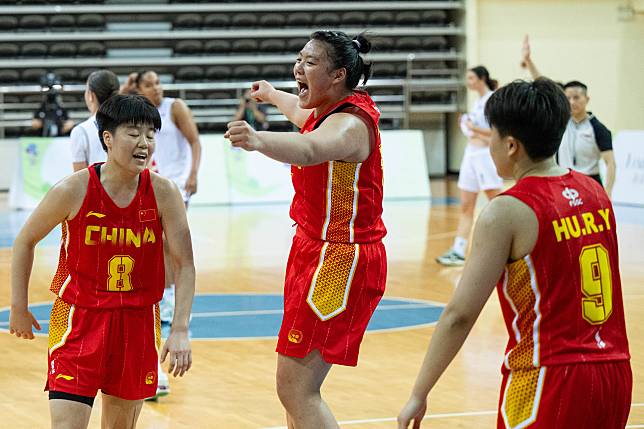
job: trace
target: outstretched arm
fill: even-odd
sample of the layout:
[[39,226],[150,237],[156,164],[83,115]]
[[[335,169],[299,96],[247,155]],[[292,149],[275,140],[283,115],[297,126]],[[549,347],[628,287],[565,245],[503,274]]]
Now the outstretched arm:
[[312,109],[301,109],[298,104],[299,99],[296,95],[283,91],[275,89],[271,84],[266,81],[257,81],[252,84],[251,97],[260,102],[266,102],[275,105],[288,119],[291,122],[299,128],[301,128],[312,112]]
[[367,127],[363,121],[354,115],[345,113],[337,113],[331,115],[315,130],[309,133],[303,134],[292,132],[273,132],[263,131],[257,132],[244,121],[232,122],[228,124],[228,131],[225,135],[231,142],[233,146],[242,148],[249,151],[258,151],[271,158],[289,164],[301,166],[316,165],[326,161],[339,160],[350,162],[362,162],[370,155],[370,149],[369,136]]

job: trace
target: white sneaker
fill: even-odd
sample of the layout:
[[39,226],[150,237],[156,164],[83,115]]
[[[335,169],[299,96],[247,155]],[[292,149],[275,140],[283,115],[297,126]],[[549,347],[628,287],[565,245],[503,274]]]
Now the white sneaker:
[[465,263],[465,258],[460,255],[456,253],[453,249],[450,249],[442,255],[436,258],[436,261],[441,264],[447,266],[463,266]]
[[167,375],[163,370],[162,366],[159,363],[158,368],[158,384],[156,394],[152,397],[144,399],[147,401],[156,401],[159,397],[167,396],[170,392],[169,379]]

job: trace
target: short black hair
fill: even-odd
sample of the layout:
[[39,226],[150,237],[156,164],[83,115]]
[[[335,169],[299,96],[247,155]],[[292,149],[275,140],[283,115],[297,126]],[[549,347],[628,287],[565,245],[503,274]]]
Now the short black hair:
[[583,83],[579,81],[574,80],[566,83],[563,87],[564,90],[568,88],[580,88],[583,90],[584,94],[587,94],[587,90],[588,90],[587,86]]
[[103,135],[103,131],[108,131],[113,134],[121,124],[139,125],[144,124],[150,124],[156,132],[161,129],[161,118],[157,109],[147,98],[137,95],[114,95],[106,100],[100,107],[96,115],[96,120],[98,127],[99,139],[105,151],[107,151],[107,147],[104,142]]
[[346,69],[346,80],[345,82],[347,89],[352,90],[358,85],[361,76],[363,78],[362,86],[366,85],[367,81],[371,76],[372,63],[365,62],[360,54],[367,54],[371,49],[371,43],[365,36],[364,32],[359,34],[352,39],[345,32],[338,31],[319,30],[310,35],[311,40],[318,40],[327,43],[327,54],[332,64],[333,70],[344,68]]
[[532,82],[517,80],[497,90],[487,101],[485,109],[485,116],[490,125],[496,129],[501,137],[511,136],[521,142],[532,161],[539,161],[553,156],[559,148],[563,134],[570,117],[570,105],[564,93],[556,83],[549,79],[542,77]]

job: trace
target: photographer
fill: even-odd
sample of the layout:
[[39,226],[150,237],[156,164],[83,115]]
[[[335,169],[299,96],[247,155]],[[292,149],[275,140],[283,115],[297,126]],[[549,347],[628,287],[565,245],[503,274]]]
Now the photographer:
[[269,128],[269,124],[267,120],[266,106],[258,103],[250,97],[250,90],[246,90],[240,100],[240,104],[233,120],[236,121],[245,121],[257,131],[264,131]]
[[53,73],[48,73],[41,78],[41,90],[44,95],[44,99],[39,109],[34,114],[31,127],[35,130],[40,130],[40,136],[45,137],[56,137],[69,134],[74,125],[73,121],[69,119],[67,111],[62,105],[60,93],[62,89],[62,85],[57,76]]

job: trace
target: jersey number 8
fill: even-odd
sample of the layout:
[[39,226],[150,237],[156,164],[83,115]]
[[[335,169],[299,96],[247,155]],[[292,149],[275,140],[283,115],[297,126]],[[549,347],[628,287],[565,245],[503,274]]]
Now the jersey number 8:
[[107,280],[107,290],[111,292],[125,292],[133,290],[130,274],[132,273],[134,266],[134,259],[128,255],[116,255],[109,260],[108,265],[108,270],[109,276]]

